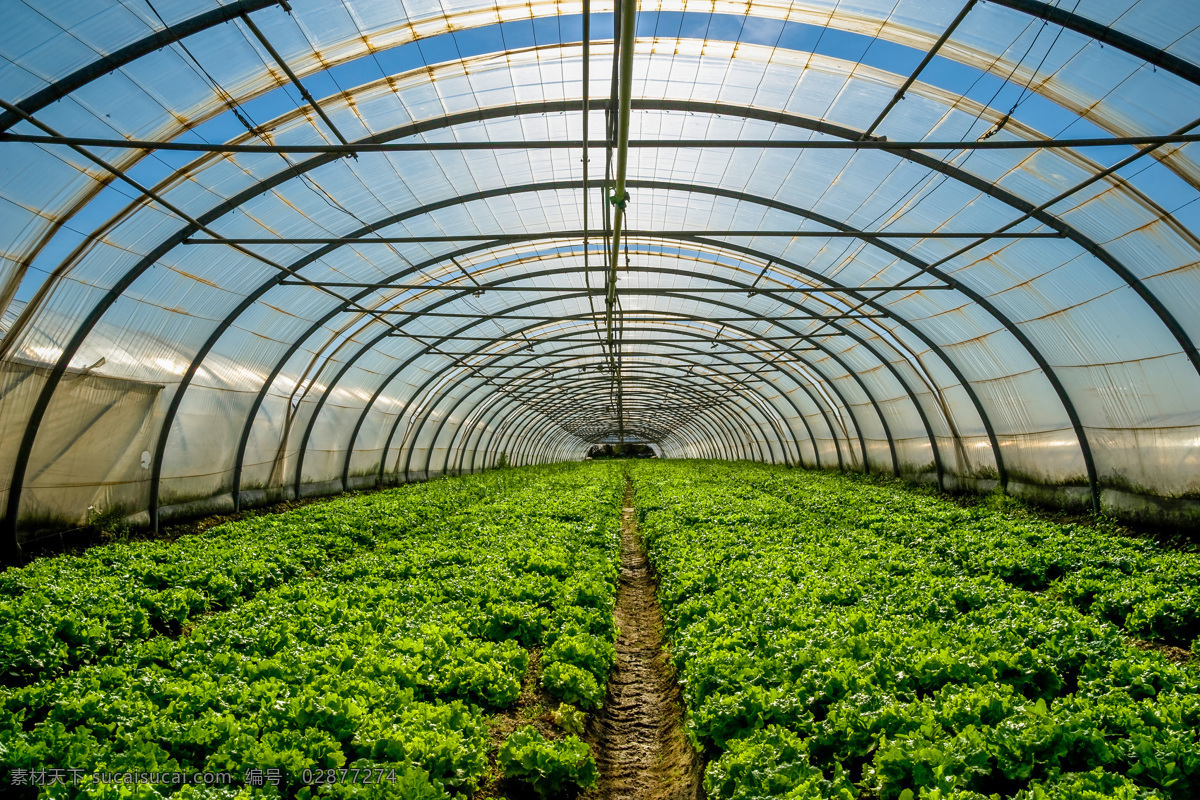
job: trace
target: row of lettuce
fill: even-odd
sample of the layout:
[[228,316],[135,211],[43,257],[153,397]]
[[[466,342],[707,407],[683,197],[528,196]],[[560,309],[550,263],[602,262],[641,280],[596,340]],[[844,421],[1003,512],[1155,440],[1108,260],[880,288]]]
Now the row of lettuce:
[[656,570],[673,656],[684,691],[689,737],[710,759],[704,783],[711,798],[881,798],[885,800],[983,800],[996,797],[1042,800],[1194,798],[1200,794],[1200,670],[1169,659],[1143,639],[1186,645],[1195,640],[1199,557],[1100,529],[1055,525],[992,503],[966,509],[934,495],[862,478],[745,464],[667,463],[631,465],[641,526]]
[[[204,612],[230,609],[258,594],[374,547],[377,541],[395,540],[444,516],[452,509],[480,500],[498,488],[497,475],[415,485],[379,498],[362,498],[310,506],[302,511],[223,524],[202,536],[187,537],[174,542],[150,541],[94,547],[78,556],[45,559],[0,573],[0,685],[24,685],[60,675],[115,651],[127,642],[147,639],[162,634],[178,634],[191,618]],[[387,508],[374,513],[381,501]]]
[[[498,742],[491,722],[514,709],[536,647],[543,689],[564,701],[557,716],[578,731],[580,710],[598,709],[612,662],[623,476],[609,464],[582,469],[556,467],[499,471],[366,495],[230,524],[179,542],[112,545],[0,575],[8,672],[0,702],[0,777],[34,783],[63,768],[85,776],[148,773],[227,773],[237,780],[225,788],[154,785],[122,787],[120,797],[307,796],[439,798],[477,791],[496,762],[503,774],[544,794],[595,784],[596,768],[586,745],[573,735],[524,726]],[[42,797],[115,796],[113,786],[87,779],[41,786]],[[369,784],[346,777],[384,775]]]

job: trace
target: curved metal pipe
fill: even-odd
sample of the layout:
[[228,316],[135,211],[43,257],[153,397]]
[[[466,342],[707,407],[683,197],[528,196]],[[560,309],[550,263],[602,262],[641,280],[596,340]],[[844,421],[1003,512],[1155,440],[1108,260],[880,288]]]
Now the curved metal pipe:
[[[442,466],[443,471],[449,470],[450,452],[453,447],[453,442],[465,431],[456,450],[460,457],[457,468],[461,469],[461,454],[471,434],[473,425],[478,425],[479,409],[486,405],[482,400],[474,405],[464,418],[462,425],[454,431],[447,452],[447,456]],[[780,391],[777,396],[786,399],[805,430],[814,453],[814,461],[817,469],[821,467],[819,448],[808,421],[787,393]],[[787,429],[792,432],[793,440],[796,446],[797,462],[803,467],[804,457],[803,450],[792,426],[788,424]],[[471,394],[462,396],[449,411],[447,415],[452,415],[457,409]],[[481,385],[472,390],[472,394],[480,389]]]
[[[190,225],[161,243],[141,262],[127,272],[97,304],[77,328],[41,392],[28,421],[16,458],[4,530],[15,544],[15,532],[25,471],[38,427],[67,365],[98,320],[141,272],[194,232]],[[1120,275],[1168,326],[1199,373],[1200,356],[1178,322],[1132,273],[1103,249],[1058,218],[1040,211],[1034,218],[1067,235]],[[231,209],[289,179],[338,156],[317,156],[266,179],[202,215],[198,221],[208,224]],[[1063,402],[1077,436],[1088,471],[1094,503],[1098,503],[1098,481],[1093,457],[1083,427],[1066,391],[1039,352],[1035,357]],[[937,161],[921,158],[921,154],[910,151],[889,151],[966,183],[1024,212],[1033,210],[1029,203]],[[716,113],[729,113],[739,107],[720,104],[703,104],[657,101],[636,105],[653,110],[679,107]],[[783,114],[742,108],[740,115],[755,118],[773,114],[780,118],[781,123],[804,128],[802,121]],[[495,110],[472,112],[471,121],[475,121]],[[1022,344],[1034,354],[1028,338],[1021,336]],[[825,123],[816,123],[827,132],[836,128]],[[1015,327],[1005,317],[1006,328],[1013,332]],[[544,103],[537,111],[544,114],[548,109]],[[985,308],[996,317],[997,312],[989,305]],[[437,120],[432,125],[442,125],[446,120]]]
[[[844,362],[839,354],[819,342],[815,344],[853,379],[870,403],[882,425],[891,452],[893,471],[898,477],[900,472],[896,447],[887,421],[872,394],[861,377]],[[909,396],[925,427],[937,465],[940,485],[942,476],[940,457],[932,430],[918,400],[890,362],[880,356],[869,343],[850,332],[837,322],[830,321],[829,324],[853,337],[879,360],[889,371]],[[296,481],[296,493],[300,492],[301,468],[309,434],[312,429],[321,406],[339,380],[349,369],[360,355],[366,352],[386,335],[382,334],[369,342],[353,357],[346,360],[337,375],[327,382],[325,391],[318,403],[318,407],[311,417],[300,447],[297,460]],[[553,269],[541,273],[533,272],[492,282],[492,285],[500,286],[513,281],[555,273]],[[368,405],[382,392],[383,388],[411,363],[411,359],[402,364],[380,384]],[[750,288],[745,284],[723,277],[711,276],[709,280],[724,282],[740,288]],[[683,271],[658,268],[651,269],[647,268],[640,271],[656,273],[687,275]],[[862,442],[861,430],[856,421],[864,456],[864,467],[869,469],[869,463],[866,459],[865,442]],[[804,308],[799,304],[779,298],[778,302],[786,303],[796,308]],[[849,410],[849,403],[841,397],[844,406]],[[385,450],[390,449],[390,436]],[[466,326],[455,332],[456,334],[470,326]],[[815,365],[809,365],[809,369],[816,369]],[[710,301],[712,305],[720,305],[714,301]],[[355,430],[361,427],[361,419]],[[825,378],[826,382],[831,383],[831,379]],[[353,450],[353,442],[348,449]],[[444,339],[438,339],[438,345]]]
[[[866,449],[860,426],[853,408],[843,395],[835,383],[810,364],[809,368],[816,372],[842,404],[854,425],[865,460],[866,456]],[[411,357],[385,378],[378,386],[374,395],[364,408],[363,414],[366,414],[370,406],[388,384],[393,380],[417,358],[424,353],[418,353]],[[393,424],[391,432],[384,446],[384,452],[390,452],[392,439],[404,412],[415,398],[415,394],[406,401],[404,408]],[[719,301],[711,300],[707,304],[736,311],[737,307]],[[543,300],[536,300],[513,307],[514,311],[546,302]],[[869,391],[865,391],[868,401],[872,403],[877,413],[879,409]],[[832,352],[822,345],[817,344],[826,354],[836,359]],[[894,450],[894,444],[890,438],[890,433],[885,424],[885,432],[889,437],[889,446]],[[464,326],[450,335],[456,335],[471,326]],[[791,329],[776,320],[772,323],[789,330]],[[377,339],[368,343],[361,352],[365,352]],[[353,441],[348,446],[349,451],[353,449]],[[843,364],[843,369],[853,375]],[[381,473],[384,468],[381,462]],[[357,428],[361,427],[361,420]]]
[[[647,373],[643,376],[639,371],[634,370],[630,373],[633,377],[627,378],[630,384],[634,386],[653,383],[655,379],[671,386],[673,392],[677,387],[667,381],[668,377],[677,378],[681,376],[667,376],[656,373]],[[699,396],[724,400],[729,399],[712,391],[695,381],[690,381],[689,385],[693,387],[693,391]],[[575,385],[580,388],[602,388],[605,380],[596,378],[579,379]],[[433,435],[433,441],[436,442],[445,423],[452,414],[452,410],[443,416]],[[582,410],[586,410],[586,406],[579,405],[575,398],[557,401],[558,406],[569,404]],[[430,471],[432,455],[432,448],[427,453],[425,468],[426,473]],[[681,423],[681,417],[667,415],[666,421],[677,425]],[[532,390],[545,395],[557,391],[551,388]],[[449,459],[450,447],[453,442],[453,438],[447,448],[446,458],[443,465],[444,472]],[[455,408],[467,397],[480,387],[475,387],[471,392],[456,401]],[[529,371],[545,371],[543,367],[532,367]],[[769,415],[764,415],[764,419],[770,422],[775,422]],[[776,424],[776,436],[781,435],[782,431]],[[410,460],[414,451],[410,448],[409,455]],[[533,384],[525,383],[526,390]],[[409,463],[406,459],[406,473]],[[555,405],[550,405],[553,410]],[[772,409],[777,414],[778,410]],[[560,368],[564,370],[571,368]],[[761,427],[761,423],[756,423]]]
[[[795,440],[795,434],[789,426],[782,424],[787,420],[767,399],[752,391],[749,395],[757,398],[774,412],[778,419],[777,425],[776,420],[767,415],[777,429],[776,433],[779,438],[783,458],[786,464],[788,460],[787,440],[791,438],[795,447],[798,459],[800,455],[799,443]],[[445,424],[454,414],[461,402],[480,388],[481,384],[459,398],[443,416],[434,432],[433,441],[437,441]],[[538,358],[540,354],[524,354],[528,357],[520,364],[507,367],[501,372],[491,377],[496,378],[502,377],[511,370],[521,369],[528,362]],[[556,337],[547,337],[536,340],[539,345],[555,342],[560,339],[577,335],[574,330]],[[506,358],[525,348],[520,346],[516,351],[509,351],[504,354]],[[639,353],[637,357],[660,357],[660,354],[643,354]],[[735,366],[728,358],[721,357],[721,361],[730,366]],[[558,370],[565,370],[569,368],[560,363],[555,365]],[[791,437],[786,436],[781,432],[785,429],[791,433]],[[431,465],[427,459],[426,471],[428,471]],[[522,380],[522,375],[513,380],[516,382]],[[563,352],[572,348],[566,348],[555,352]],[[447,464],[443,463],[443,471],[447,468]],[[590,344],[585,346],[595,347],[597,344]],[[528,384],[522,384],[523,388]],[[449,456],[447,452],[447,463]]]
[[[797,381],[787,370],[778,373],[788,378],[809,397],[817,413],[821,415],[829,431],[834,449],[841,467],[841,458],[840,443],[835,429],[818,399],[804,382]],[[801,422],[814,446],[814,461],[819,469],[821,465],[820,449],[815,444],[817,440],[811,429],[805,413],[799,407],[789,393],[780,391],[779,395],[784,399]],[[678,317],[677,322],[689,322],[710,324],[702,317],[674,312],[665,312]],[[738,332],[750,339],[758,339],[757,335],[745,328],[729,322],[724,327],[729,330]],[[559,324],[569,321],[591,319],[588,315],[558,316],[550,324]],[[510,335],[517,334],[532,330],[546,323],[535,323],[529,327],[506,332]],[[348,453],[353,450],[354,436],[352,435],[347,446]],[[804,458],[797,440],[798,458]],[[785,330],[791,330],[787,325],[778,325]],[[458,469],[463,468],[460,462]]]

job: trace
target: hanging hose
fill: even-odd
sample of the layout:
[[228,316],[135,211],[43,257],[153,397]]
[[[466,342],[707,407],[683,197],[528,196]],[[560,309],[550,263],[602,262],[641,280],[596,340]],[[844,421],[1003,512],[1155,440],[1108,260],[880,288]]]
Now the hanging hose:
[[618,405],[618,423],[623,441],[622,386],[614,330],[614,314],[618,263],[621,246],[620,238],[626,207],[630,199],[626,186],[630,121],[635,24],[636,20],[636,0],[622,0],[619,43],[616,55],[619,61],[617,125],[616,129],[617,151],[614,191],[609,200],[613,207],[612,244],[609,255],[609,269],[606,281],[606,330],[610,362],[617,385]]

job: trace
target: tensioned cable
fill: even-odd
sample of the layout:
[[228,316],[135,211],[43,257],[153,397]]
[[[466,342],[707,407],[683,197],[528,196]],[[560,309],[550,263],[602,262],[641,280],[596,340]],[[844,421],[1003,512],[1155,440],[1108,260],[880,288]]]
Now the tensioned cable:
[[[300,175],[301,183],[314,191],[330,207],[345,214],[358,223],[360,227],[370,231],[368,237],[364,237],[364,243],[376,239],[386,244],[387,249],[399,260],[412,267],[412,261],[391,243],[383,242],[385,238],[381,232],[374,229],[364,220],[344,205],[307,175]],[[364,190],[378,201],[381,206],[385,205],[381,199],[377,197],[372,189],[356,174],[359,184],[363,186]],[[350,326],[346,326],[343,330],[345,335],[337,346],[341,347],[353,339],[354,334],[350,333]],[[304,386],[307,393],[307,387],[311,385],[311,381],[304,380],[305,376],[301,376],[301,380],[297,381],[296,390]],[[302,34],[319,59],[320,57],[306,31],[300,28]],[[455,48],[456,55],[462,60],[461,52],[458,48],[457,40],[451,37],[451,41]],[[421,55],[423,62],[428,65],[428,60],[418,42],[418,51]],[[443,177],[449,182],[453,182],[439,162],[437,162],[439,167],[442,171]],[[417,271],[428,281],[432,283],[434,279],[422,270]],[[378,303],[390,303],[393,298],[381,298]],[[464,299],[468,306],[475,306],[468,299]],[[376,64],[382,72],[384,71],[376,58]],[[335,83],[339,90],[345,92],[339,84]],[[372,320],[366,320],[365,325],[370,325]],[[285,91],[287,91],[286,84],[281,84]],[[485,316],[479,308],[475,307],[480,312],[481,316]],[[291,161],[285,158],[286,162],[291,166]],[[317,367],[318,374],[323,367]],[[297,109],[301,110],[301,105],[297,104]],[[294,21],[299,29],[299,22]],[[398,172],[397,179],[401,179]],[[310,369],[316,365],[310,365]],[[265,68],[269,66],[264,63]],[[308,368],[304,370],[307,374]],[[296,102],[294,98],[292,103]],[[289,91],[288,96],[291,96]]]
[[[329,287],[301,275],[294,270],[234,243],[230,243],[230,247],[252,259],[283,272],[297,280],[341,301],[344,307],[368,314],[397,334],[412,339],[425,347],[427,352],[432,352],[450,359],[454,363],[477,375],[487,383],[503,393],[507,387],[497,383],[474,367],[455,355],[439,350],[437,345],[425,342],[418,336],[403,330],[400,326],[390,322],[376,311],[362,306],[336,292]],[[135,189],[147,198],[154,201],[193,226],[216,239],[223,239],[221,235],[170,202],[153,190],[143,186],[122,171],[81,147],[76,147],[77,152]],[[54,129],[39,121],[18,107],[0,98],[0,107],[19,116],[27,122],[53,135],[60,135]]]
[[[589,133],[590,93],[591,0],[583,0],[582,91],[582,190],[582,221],[585,232],[590,229],[588,222],[589,213],[590,145]],[[603,342],[603,335],[597,318],[590,273],[590,242],[586,232],[583,238],[583,269],[589,304],[594,321],[595,331],[598,341]]]
[[[881,219],[895,214],[898,206],[905,206],[904,213],[911,213],[946,181],[946,175],[931,173],[921,177],[893,203],[889,208],[874,218],[867,227],[876,230]],[[1027,49],[1001,84],[986,103],[980,103],[972,125],[967,128],[970,130],[989,109],[1036,43],[1040,30]],[[975,87],[985,77],[990,75],[992,70],[1001,60],[1003,53],[999,53],[992,61],[987,69],[981,70],[969,87],[959,95],[964,99],[968,98]],[[1017,42],[1033,26],[1036,20],[1031,18],[1013,41]],[[959,152],[943,160],[950,164],[963,153]],[[892,169],[892,174],[903,167],[903,162],[898,162]],[[852,246],[850,243],[838,259],[842,259]],[[947,108],[946,114],[951,113],[958,104]]]
[[[992,106],[1001,93],[1012,84],[1013,77],[1033,50],[1048,22],[1043,19],[1043,24],[1037,29],[1031,42],[1019,59],[1015,62],[1004,81],[1000,84],[986,103],[980,105],[972,124],[968,129],[972,129]],[[946,174],[928,175],[928,185],[920,190],[921,196],[910,201],[904,200],[905,214],[912,213],[939,188],[950,179]],[[1030,75],[1009,112],[1002,117],[990,130],[977,138],[983,140],[999,132],[1017,108],[1037,75],[1036,68]],[[966,163],[975,154],[976,150],[963,150],[941,159],[945,164],[954,164],[960,169],[964,168]],[[1043,64],[1058,41],[1063,29],[1060,27],[1058,33],[1042,55],[1039,65]],[[901,280],[899,285],[904,285],[910,280],[924,273],[923,269],[918,271]],[[965,98],[969,92],[987,73],[983,73],[977,77],[968,90],[960,96]],[[1015,40],[1014,43],[1029,30],[1036,20],[1031,19]],[[859,311],[863,305],[861,301],[849,308],[849,314]],[[875,229],[883,215],[881,214],[870,223],[870,228]],[[864,245],[852,242],[848,244],[847,249],[854,247],[860,249]],[[997,56],[992,66],[999,62],[1001,56]],[[938,260],[937,264],[945,263],[946,259]],[[893,208],[902,201],[898,200],[892,207]],[[1027,215],[1020,220],[1028,219],[1030,215]],[[958,252],[966,252],[967,247]],[[1058,0],[1054,0],[1057,7]],[[1013,223],[1010,227],[1018,223]]]

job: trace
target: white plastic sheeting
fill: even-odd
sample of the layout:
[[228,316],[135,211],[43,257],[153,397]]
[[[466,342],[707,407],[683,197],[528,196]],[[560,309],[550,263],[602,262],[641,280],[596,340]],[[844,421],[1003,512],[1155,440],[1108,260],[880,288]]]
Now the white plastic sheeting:
[[[137,510],[214,498],[226,504],[484,468],[504,453],[517,463],[582,456],[590,442],[621,428],[672,455],[736,457],[911,474],[952,485],[1067,487],[1060,500],[1108,489],[1110,503],[1190,497],[1200,490],[1200,292],[1196,143],[1170,143],[1057,202],[1058,195],[1136,153],[1135,147],[977,150],[635,147],[630,151],[629,266],[621,271],[622,381],[604,371],[602,238],[593,235],[587,275],[581,238],[583,165],[579,148],[429,149],[358,154],[194,153],[89,145],[85,150],[158,193],[168,208],[66,145],[6,141],[0,174],[0,301],[6,306],[0,384],[0,499],[23,520],[81,520],[89,507]],[[338,140],[236,14],[246,10],[349,142],[547,142],[581,139],[582,58],[576,6],[302,0],[291,4],[104,1],[13,4],[0,37],[0,95],[63,136],[236,144],[329,144]],[[668,3],[639,5],[632,139],[851,141],[874,122],[959,7],[958,3]],[[1192,132],[1200,91],[1183,68],[1200,63],[1200,8],[1187,2],[1107,0],[1076,8],[1079,18],[1161,53],[1163,69],[1124,49],[1025,12],[1041,3],[978,3],[874,132],[896,141],[1007,141]],[[591,136],[604,132],[613,44],[591,44]],[[1016,220],[1012,233],[1058,233],[1057,238],[946,238],[855,238],[844,233],[993,231]],[[603,149],[591,150],[589,224],[605,215]],[[305,243],[206,244],[188,216],[224,238],[305,239]],[[10,133],[45,133],[10,111],[1,118]],[[373,238],[437,236],[447,241],[381,243]],[[901,285],[905,291],[855,292],[852,288]],[[802,236],[722,235],[759,230]]]

